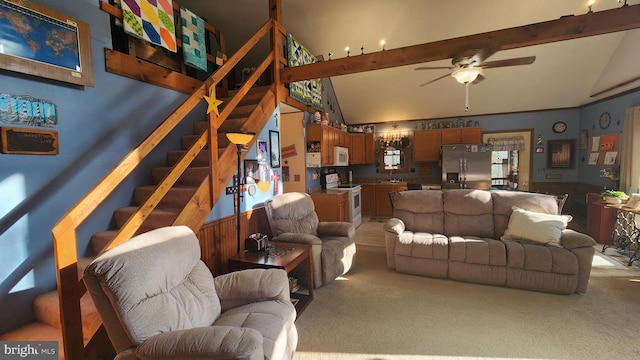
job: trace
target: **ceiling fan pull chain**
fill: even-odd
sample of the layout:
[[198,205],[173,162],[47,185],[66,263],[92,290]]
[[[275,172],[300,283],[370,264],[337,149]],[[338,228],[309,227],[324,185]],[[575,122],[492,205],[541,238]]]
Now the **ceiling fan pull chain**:
[[469,82],[466,82],[465,85],[465,112],[468,112],[470,107],[469,106]]

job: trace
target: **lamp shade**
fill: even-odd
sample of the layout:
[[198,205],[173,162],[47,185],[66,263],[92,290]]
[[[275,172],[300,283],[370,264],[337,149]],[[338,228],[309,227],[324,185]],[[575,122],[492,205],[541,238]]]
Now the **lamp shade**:
[[237,145],[245,145],[249,143],[253,138],[255,134],[256,133],[250,132],[227,132],[226,135],[230,142]]
[[482,74],[482,68],[476,67],[468,67],[462,68],[454,71],[451,75],[453,77],[461,84],[470,83],[476,80],[479,75]]

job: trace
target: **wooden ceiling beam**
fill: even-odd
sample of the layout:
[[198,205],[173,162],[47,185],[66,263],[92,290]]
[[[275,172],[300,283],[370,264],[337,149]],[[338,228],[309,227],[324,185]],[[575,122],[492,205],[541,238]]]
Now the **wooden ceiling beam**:
[[567,16],[554,20],[511,28],[405,47],[380,51],[376,52],[281,69],[281,82],[286,83],[304,80],[329,77],[415,64],[447,59],[466,50],[484,48],[496,51],[526,47],[623,31],[640,28],[640,4],[574,16]]

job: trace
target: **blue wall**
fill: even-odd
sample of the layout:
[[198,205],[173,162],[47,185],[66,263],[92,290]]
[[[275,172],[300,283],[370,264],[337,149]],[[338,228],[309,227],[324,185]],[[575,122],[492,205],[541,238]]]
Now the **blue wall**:
[[[6,310],[0,312],[0,333],[33,320],[32,301],[36,295],[55,288],[55,277],[51,230],[59,218],[63,215],[118,163],[129,150],[136,146],[169,114],[186,98],[184,94],[105,72],[104,48],[111,48],[111,36],[108,14],[98,9],[98,0],[38,0],[40,4],[86,22],[90,25],[95,87],[79,87],[0,70],[0,93],[29,96],[54,102],[57,107],[58,123],[53,129],[59,133],[59,154],[54,156],[34,155],[0,154],[0,308]],[[179,148],[179,135],[192,131],[187,121],[169,137],[140,169],[99,209],[79,231],[78,238],[79,253],[84,253],[87,249],[90,235],[98,229],[108,229],[111,223],[113,210],[131,203],[133,185],[149,179],[151,167],[165,164],[166,150]],[[203,114],[206,108],[204,102],[193,113]],[[1,126],[16,126],[2,123]]]

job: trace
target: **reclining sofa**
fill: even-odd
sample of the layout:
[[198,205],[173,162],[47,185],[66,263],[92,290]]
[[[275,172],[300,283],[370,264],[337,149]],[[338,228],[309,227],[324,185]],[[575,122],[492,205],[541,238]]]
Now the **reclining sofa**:
[[587,289],[596,242],[590,236],[566,228],[571,216],[558,214],[558,199],[552,195],[522,192],[457,189],[453,190],[417,190],[390,193],[393,209],[393,217],[384,225],[387,267],[399,272],[430,277],[446,278],[460,281],[561,294],[584,293]]

